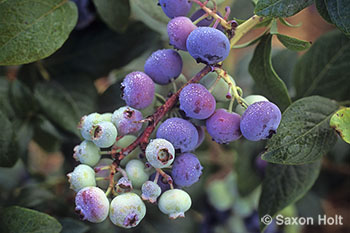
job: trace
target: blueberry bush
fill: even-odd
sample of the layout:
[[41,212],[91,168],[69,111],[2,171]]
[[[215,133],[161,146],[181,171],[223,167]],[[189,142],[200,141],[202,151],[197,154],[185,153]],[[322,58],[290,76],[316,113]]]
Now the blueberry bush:
[[3,126],[0,138],[0,232],[9,233],[37,232],[54,233],[119,232],[247,233],[264,232],[284,233],[305,232],[345,232],[350,230],[348,221],[336,226],[279,224],[275,216],[316,218],[320,214],[349,216],[350,148],[350,77],[348,67],[350,63],[350,8],[347,0],[329,1],[317,0],[23,0],[0,0],[0,118]]

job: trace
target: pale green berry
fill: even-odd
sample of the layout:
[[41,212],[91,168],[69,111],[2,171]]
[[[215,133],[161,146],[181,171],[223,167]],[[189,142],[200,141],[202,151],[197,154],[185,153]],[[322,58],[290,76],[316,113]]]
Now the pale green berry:
[[191,199],[189,195],[184,191],[180,189],[170,189],[162,194],[159,199],[158,206],[161,211],[165,214],[169,215],[170,219],[175,219],[179,217],[183,217],[185,216],[185,212],[190,209],[191,205]]
[[72,173],[67,174],[68,180],[70,184],[70,188],[77,192],[86,187],[95,186],[96,186],[95,173],[95,171],[90,167],[87,165],[81,164],[76,167],[75,168]]
[[80,144],[75,147],[74,148],[74,153],[73,157],[78,161],[80,161],[80,163],[85,164],[91,166],[95,166],[99,161],[101,159],[100,148],[96,146],[93,142],[85,140]]
[[[116,142],[116,146],[119,148],[125,148],[134,142],[137,138],[136,136],[132,135],[126,135],[124,136]],[[126,163],[132,159],[138,158],[139,154],[140,156],[141,151],[140,147],[137,147],[132,151],[121,161],[120,165],[124,167],[125,167]],[[118,152],[121,150],[119,149],[116,151]]]
[[[264,101],[268,101],[269,100],[265,97],[260,95],[250,95],[244,98],[244,99],[248,105],[250,105],[256,102]],[[241,105],[237,105],[236,108],[236,113],[240,114],[240,116],[241,114],[242,116],[245,111],[245,110]]]
[[101,114],[100,117],[101,122],[104,121],[106,121],[111,122],[112,120],[112,115],[114,114],[110,113],[103,113],[105,114]]
[[164,139],[155,139],[150,142],[146,148],[145,154],[148,161],[154,168],[165,168],[170,166],[174,160],[175,156],[175,150],[172,144],[168,141]]
[[151,203],[155,203],[157,200],[157,199],[161,194],[161,190],[160,186],[156,183],[152,181],[146,181],[142,186],[141,190],[142,192],[142,196],[141,196],[143,200],[148,201]]
[[[226,81],[222,78],[221,78],[217,81],[218,76],[215,72],[211,72],[205,76],[200,80],[200,84],[204,85],[207,89],[211,89],[214,84],[215,86],[211,91],[211,93],[217,101],[224,102],[229,100],[232,98],[227,98],[229,93],[229,86]],[[215,83],[216,81],[216,85]]]
[[111,221],[116,225],[120,227],[127,228],[131,228],[137,226],[144,217],[146,213],[146,206],[138,195],[134,193],[129,192],[116,196],[112,201],[110,207],[110,212],[109,216]]
[[[161,95],[166,98],[167,96],[168,98],[169,94],[174,93],[174,84],[172,83],[168,83],[170,84],[163,85],[155,84],[155,92]],[[177,89],[181,88],[187,81],[186,77],[182,74],[181,73],[179,77],[174,80]]]
[[[101,159],[95,167],[95,168],[99,168],[105,166],[111,165],[113,161],[113,160],[108,158],[105,158]],[[108,178],[110,174],[110,169],[105,169],[103,170],[95,170],[96,174],[95,173],[96,178],[99,177]],[[105,179],[107,180],[97,180],[96,182],[98,187],[102,188],[103,189],[107,189],[109,185],[109,179]]]
[[126,165],[125,170],[128,177],[132,183],[133,187],[135,188],[139,188],[141,187],[143,183],[147,181],[149,177],[149,175],[145,170],[145,165],[142,161],[135,159],[134,160],[130,160]]
[[78,127],[80,129],[82,137],[86,140],[87,140],[91,141],[92,139],[91,133],[93,130],[95,125],[101,122],[100,116],[102,116],[98,113],[91,113],[91,114],[83,116],[80,121]]
[[92,133],[92,140],[95,145],[101,148],[107,148],[111,146],[115,143],[117,136],[118,135],[116,127],[110,122],[108,122],[104,121],[106,122],[101,122],[94,126],[94,129]]
[[82,220],[86,220],[95,223],[99,223],[103,221],[107,218],[109,211],[109,201],[106,196],[104,192],[99,188],[95,187],[87,187],[80,190],[77,194],[75,198],[75,202],[76,206],[75,210],[79,215]]

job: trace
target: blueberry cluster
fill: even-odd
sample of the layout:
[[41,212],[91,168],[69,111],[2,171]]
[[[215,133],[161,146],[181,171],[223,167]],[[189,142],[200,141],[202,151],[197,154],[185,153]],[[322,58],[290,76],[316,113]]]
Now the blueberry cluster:
[[[205,128],[215,142],[225,144],[237,140],[243,135],[246,139],[254,141],[270,138],[276,131],[281,119],[281,113],[277,106],[261,96],[253,95],[240,100],[235,112],[232,112],[232,104],[229,110],[216,107],[216,102],[232,100],[236,97],[231,89],[233,85],[218,74],[210,73],[202,79],[200,83],[188,83],[182,74],[183,62],[179,53],[171,49],[162,49],[154,52],[145,62],[144,71],[137,71],[127,74],[121,84],[122,98],[127,104],[111,113],[92,113],[82,118],[78,126],[84,141],[74,148],[74,158],[81,163],[68,176],[71,187],[77,193],[75,201],[77,212],[82,219],[96,223],[104,221],[108,216],[115,225],[125,228],[136,227],[146,214],[145,201],[158,204],[160,211],[172,218],[184,217],[185,212],[191,207],[191,196],[182,188],[191,186],[199,181],[203,167],[194,152],[204,140]],[[214,67],[228,56],[230,49],[230,43],[222,26],[218,29],[209,26],[214,22],[212,18],[203,18],[204,10],[196,11],[191,19],[186,17],[193,3],[183,0],[160,0],[159,3],[166,15],[171,19],[167,27],[170,43],[175,49],[187,51],[197,61]],[[147,108],[154,107],[155,98],[165,92],[163,99],[175,93],[170,87],[181,88],[177,95],[179,104],[170,110],[157,129],[154,136],[150,133],[142,134],[147,122],[151,127],[155,118],[143,116],[142,111]],[[144,147],[136,140],[147,135],[147,143]],[[129,150],[123,150],[135,144],[140,145]],[[195,25],[191,20],[202,19]],[[166,106],[166,103],[156,111]],[[111,200],[109,193],[114,196]]]

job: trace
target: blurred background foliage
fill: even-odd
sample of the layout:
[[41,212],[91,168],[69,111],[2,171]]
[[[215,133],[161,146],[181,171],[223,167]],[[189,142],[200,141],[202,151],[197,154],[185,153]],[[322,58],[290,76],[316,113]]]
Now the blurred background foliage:
[[[78,24],[62,47],[52,55],[44,59],[20,66],[0,66],[0,104],[3,129],[0,140],[2,144],[0,165],[0,212],[3,220],[17,211],[28,213],[28,209],[4,209],[9,206],[18,206],[36,210],[52,216],[60,222],[57,226],[54,219],[39,216],[42,220],[41,225],[47,226],[43,232],[83,233],[88,232],[175,232],[188,233],[195,232],[208,233],[259,232],[259,218],[257,212],[257,207],[261,189],[260,185],[264,177],[264,162],[259,157],[265,146],[264,142],[250,142],[242,139],[229,145],[219,145],[211,141],[210,137],[206,134],[205,142],[196,152],[204,168],[200,181],[187,190],[192,198],[193,206],[184,219],[170,220],[158,210],[157,206],[147,204],[147,213],[145,218],[137,228],[126,231],[111,224],[109,220],[99,224],[92,224],[80,221],[78,216],[74,212],[74,193],[69,187],[66,176],[78,163],[72,158],[73,147],[81,142],[76,127],[81,116],[93,112],[111,112],[124,104],[120,97],[120,82],[127,73],[137,70],[143,70],[143,63],[151,53],[160,48],[170,48],[166,32],[166,25],[169,20],[156,5],[157,0],[121,0],[116,8],[109,8],[104,5],[104,1],[76,1],[79,8]],[[337,144],[324,158],[320,175],[310,191],[299,201],[283,210],[284,216],[316,216],[324,213],[330,216],[338,214],[349,220],[350,146],[339,139]],[[316,9],[314,4],[287,20],[294,25],[302,22],[302,27],[290,28],[277,24],[281,33],[313,42],[321,35],[335,28],[322,18]],[[235,49],[224,63],[224,68],[236,77],[237,84],[244,90],[244,94],[260,93],[248,71],[248,66],[253,54],[254,48]],[[272,63],[277,73],[286,84],[290,95],[294,97],[296,92],[292,85],[292,71],[301,53],[286,50],[274,37]],[[342,226],[292,226],[278,227],[272,223],[266,232],[345,232],[350,230],[349,221]],[[246,0],[227,0],[221,1],[220,8],[222,13],[225,6],[231,6],[231,16],[240,19],[248,19],[254,10],[253,4]],[[184,61],[183,75],[188,79],[201,69],[203,65],[195,63],[194,59],[184,52],[180,52]],[[241,42],[246,42],[262,33],[264,29],[256,29],[248,34]],[[151,114],[154,109],[146,109],[143,114]]]

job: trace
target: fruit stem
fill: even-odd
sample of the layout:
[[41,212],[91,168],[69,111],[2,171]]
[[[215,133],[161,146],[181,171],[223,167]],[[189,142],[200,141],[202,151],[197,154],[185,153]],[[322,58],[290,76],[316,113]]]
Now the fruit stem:
[[202,20],[208,17],[209,15],[210,14],[206,13],[204,14],[193,22],[194,25],[196,25]]
[[158,93],[155,93],[155,97],[162,101],[164,104],[166,101],[166,100],[163,96]]
[[237,27],[235,30],[235,34],[230,41],[230,48],[232,49],[235,44],[247,33],[255,26],[259,23],[265,18],[255,15],[253,15],[253,16],[243,23],[238,26]]
[[174,189],[173,185],[173,181],[171,177],[172,176],[170,176],[164,172],[161,168],[156,168],[157,173],[159,173],[162,177],[166,179],[172,190],[173,189]]

